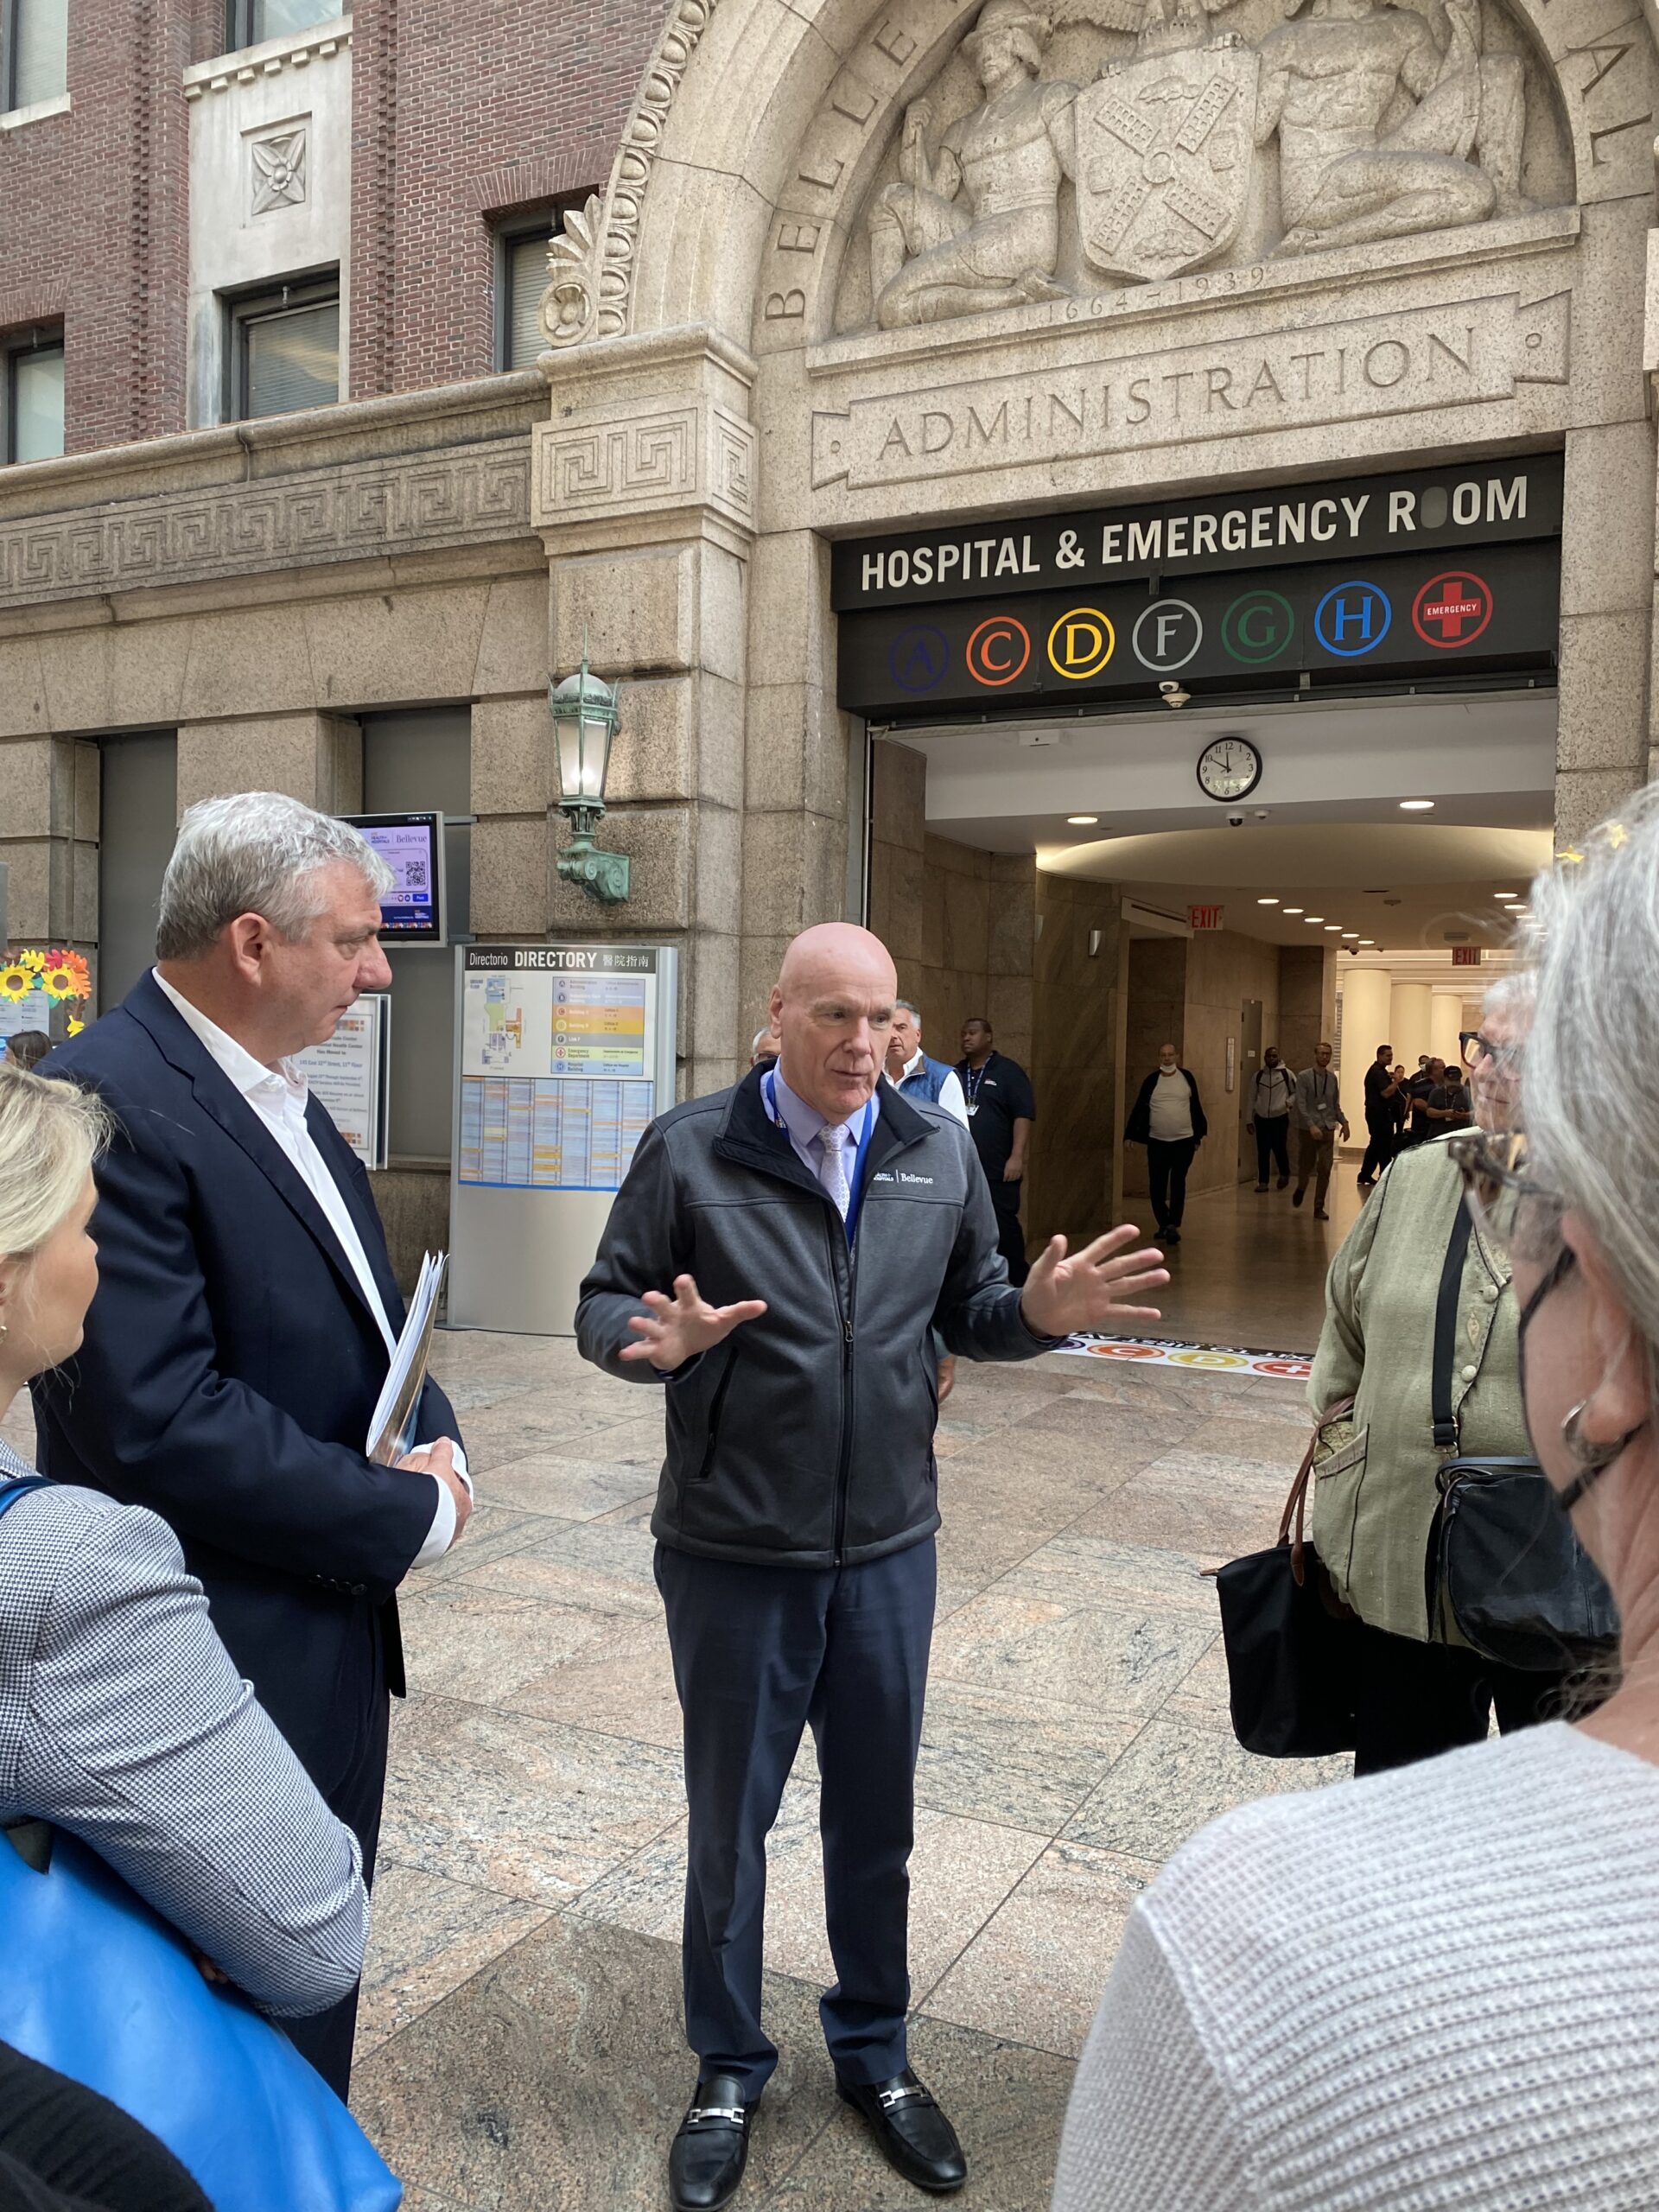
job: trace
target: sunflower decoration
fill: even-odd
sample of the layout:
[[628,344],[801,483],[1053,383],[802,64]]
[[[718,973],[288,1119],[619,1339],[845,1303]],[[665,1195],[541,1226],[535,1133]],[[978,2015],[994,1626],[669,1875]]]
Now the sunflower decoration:
[[91,995],[90,972],[83,957],[72,951],[52,951],[46,956],[46,962],[39,978],[40,986],[55,1003],[69,1000],[83,1003]]
[[25,950],[16,955],[16,965],[38,976],[44,970],[48,963],[48,955],[37,950]]
[[14,959],[0,969],[0,1000],[19,1001],[30,995],[38,986],[36,975],[19,959]]

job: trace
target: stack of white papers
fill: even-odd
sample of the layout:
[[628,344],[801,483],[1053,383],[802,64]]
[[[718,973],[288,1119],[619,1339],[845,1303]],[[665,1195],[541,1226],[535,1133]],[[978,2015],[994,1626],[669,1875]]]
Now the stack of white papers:
[[430,1344],[435,1320],[438,1300],[447,1263],[447,1254],[424,1255],[422,1270],[391,1365],[372,1419],[365,1450],[370,1461],[383,1465],[393,1465],[413,1451],[421,1399],[427,1377]]

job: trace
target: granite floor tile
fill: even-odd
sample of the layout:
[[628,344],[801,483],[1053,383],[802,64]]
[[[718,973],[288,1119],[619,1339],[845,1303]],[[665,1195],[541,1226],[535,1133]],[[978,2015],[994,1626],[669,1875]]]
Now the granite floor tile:
[[568,1902],[642,1847],[681,1814],[683,1805],[680,1761],[662,1749],[515,1714],[500,1714],[441,1697],[411,1698],[396,1720],[381,1847],[395,1861],[477,1885],[518,1899],[555,1905]]
[[[912,2020],[909,2041],[912,2061],[958,2130],[969,2165],[969,2180],[958,2202],[976,2212],[1047,2212],[1060,2135],[1073,2072],[1071,2063],[1045,2051],[1026,2049],[923,2015]],[[923,2198],[880,2158],[861,2119],[837,2101],[830,2121],[785,2179],[760,2198],[756,2212],[914,2212]]]
[[543,1683],[568,1663],[592,1652],[613,1650],[624,1636],[638,1637],[638,1624],[626,1615],[555,1602],[466,1579],[455,1578],[431,1586],[404,1607],[403,1624],[410,1683],[416,1690],[498,1709],[536,1712]]
[[[593,1383],[577,1382],[560,1390],[534,1389],[501,1399],[461,1421],[474,1475],[531,1454],[564,1444],[575,1456],[594,1457],[594,1440],[601,1434],[607,1438],[603,1456],[626,1459],[645,1446],[636,1432],[639,1408],[624,1386],[596,1376]],[[661,1457],[660,1411],[656,1449]]]
[[938,1985],[919,2000],[925,2012],[985,2032],[1074,2057],[1080,2050],[1118,1948],[1128,1915],[1157,1867],[1152,1863],[1065,1841],[1052,1844]]
[[474,1578],[480,1586],[554,1602],[621,1612],[661,1624],[663,1606],[652,1577],[653,1543],[645,1527],[635,1522],[565,1522],[541,1520],[530,1541],[507,1555],[486,1563]]
[[[911,1866],[910,1967],[913,1987],[918,1993],[931,1985],[1045,1849],[1045,1837],[918,1808]],[[805,1980],[821,1990],[836,1978],[825,1930],[817,1778],[804,1777],[789,1783],[778,1823],[768,1840],[765,1956],[771,1969]],[[685,1832],[683,1821],[586,1894],[575,1909],[578,1917],[611,1921],[667,1942],[680,1939],[685,1880]]]
[[429,1586],[474,1570],[513,1552],[544,1531],[546,1522],[534,1516],[495,1503],[490,1494],[490,1476],[474,1477],[478,1497],[463,1533],[446,1554],[417,1571]]
[[513,1710],[652,1745],[678,1755],[682,1741],[682,1719],[665,1630],[659,1620],[646,1625],[634,1618],[611,1619],[605,1637],[524,1683],[506,1701]]
[[[694,2086],[695,2066],[683,2044],[678,1949],[619,1928],[555,1916],[369,2057],[354,2076],[353,2105],[361,2123],[408,2183],[475,2212],[656,2212],[665,2202],[665,2152]],[[782,1977],[769,1977],[766,1999],[783,2058],[753,2132],[745,2196],[753,2202],[785,2178],[832,2115],[833,2091],[816,2016],[816,1993]]]
[[1167,1615],[1050,1599],[1014,1589],[1005,1580],[943,1621],[934,1639],[931,1679],[1001,1692],[1009,1691],[1077,1707],[1108,1724],[1150,1716],[1185,1677],[1217,1633],[1213,1623],[1185,1611]]
[[1188,1553],[1117,1542],[1108,1537],[1067,1530],[1027,1557],[1004,1580],[1001,1588],[1061,1603],[1199,1617],[1212,1629],[1217,1625],[1214,1587],[1201,1572],[1207,1561]]
[[1099,1538],[1120,1546],[1178,1552],[1210,1565],[1270,1544],[1274,1540],[1287,1479],[1277,1470],[1252,1470],[1178,1451],[1141,1471],[1077,1522],[1068,1533],[1077,1537]]
[[1309,1789],[1347,1778],[1352,1768],[1351,1759],[1288,1760],[1261,1758],[1242,1750],[1229,1732],[1194,1718],[1161,1713],[1150,1722],[1111,1769],[1069,1826],[1066,1839],[1161,1863],[1202,1825],[1234,1805],[1271,1794]]
[[1232,1731],[1230,1705],[1230,1686],[1224,1643],[1218,1637],[1160,1708],[1162,1719],[1179,1718],[1222,1731],[1230,1737]]
[[489,1496],[499,1504],[526,1514],[549,1516],[569,1521],[596,1520],[634,1502],[650,1487],[643,1462],[576,1459],[550,1452],[530,1454],[493,1467],[488,1476]]
[[1103,1778],[1106,1769],[1127,1747],[1141,1724],[1133,1718],[1115,1720],[1014,1692],[977,1688],[936,1678],[929,1688],[917,1781],[918,1803],[961,1816],[995,1821],[1051,1836],[1058,1834]]
[[358,2018],[356,2058],[359,2063],[546,1920],[549,1909],[513,1904],[487,1891],[383,1859],[376,1873],[372,1931]]

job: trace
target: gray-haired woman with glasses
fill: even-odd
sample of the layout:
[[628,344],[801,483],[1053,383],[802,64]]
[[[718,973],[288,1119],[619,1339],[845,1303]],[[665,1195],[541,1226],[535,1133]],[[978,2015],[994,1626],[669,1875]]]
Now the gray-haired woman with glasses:
[[1650,2212],[1659,2202],[1659,792],[1646,793],[1573,865],[1535,885],[1535,1006],[1525,1046],[1526,1137],[1482,1128],[1437,1148],[1467,1187],[1479,1237],[1514,1270],[1527,1423],[1537,1459],[1613,1591],[1623,1619],[1622,1685],[1590,1718],[1545,1724],[1351,1785],[1257,1801],[1215,1821],[1173,1859],[1137,1904],[1077,2075],[1059,2163],[1055,2212]]

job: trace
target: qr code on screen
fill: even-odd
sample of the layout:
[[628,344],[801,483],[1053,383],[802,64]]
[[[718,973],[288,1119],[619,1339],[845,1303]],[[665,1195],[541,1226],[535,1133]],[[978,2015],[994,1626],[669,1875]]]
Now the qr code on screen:
[[428,880],[428,866],[425,859],[416,859],[405,863],[404,876],[406,887],[411,889],[425,889]]

